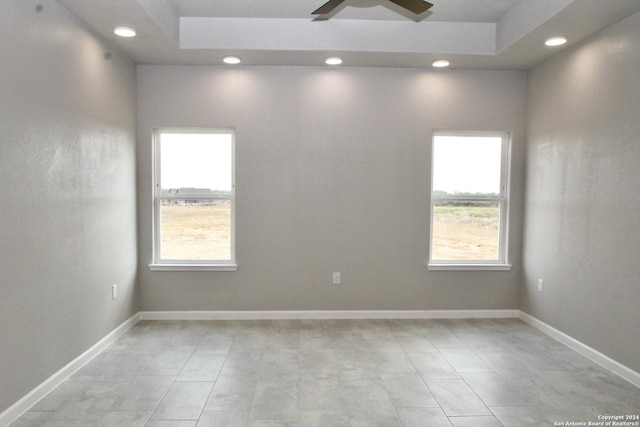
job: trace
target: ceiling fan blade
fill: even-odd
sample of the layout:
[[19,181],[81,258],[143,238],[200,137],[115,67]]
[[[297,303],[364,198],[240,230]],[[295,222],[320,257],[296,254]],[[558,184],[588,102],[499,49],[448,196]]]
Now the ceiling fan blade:
[[434,4],[421,0],[389,0],[392,2],[412,12],[417,15],[425,12],[431,8]]
[[342,3],[346,0],[330,0],[324,4],[316,10],[312,12],[312,15],[323,15],[327,14],[331,12]]

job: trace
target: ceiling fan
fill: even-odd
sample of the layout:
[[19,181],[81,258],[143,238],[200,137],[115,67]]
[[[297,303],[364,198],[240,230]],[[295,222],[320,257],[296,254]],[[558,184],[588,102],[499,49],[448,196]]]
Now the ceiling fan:
[[[434,4],[421,0],[388,0],[404,8],[417,15],[421,14],[431,8]],[[346,0],[329,0],[319,8],[312,12],[312,15],[325,15],[330,13],[341,4]]]

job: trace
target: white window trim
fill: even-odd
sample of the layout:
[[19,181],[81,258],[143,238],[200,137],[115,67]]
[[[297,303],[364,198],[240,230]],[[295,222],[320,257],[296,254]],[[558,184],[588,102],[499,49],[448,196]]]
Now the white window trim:
[[512,265],[508,264],[474,263],[459,263],[455,264],[447,263],[428,263],[427,266],[428,270],[435,271],[476,271],[480,270],[491,271],[508,271],[512,269]]
[[[151,271],[237,271],[238,266],[236,261],[235,246],[235,211],[236,207],[235,198],[236,187],[235,180],[235,130],[231,128],[156,128],[153,132],[153,140],[152,144],[153,156],[153,219],[152,224],[153,234],[152,253],[153,261],[148,266]],[[161,172],[160,167],[160,133],[191,134],[230,134],[232,138],[231,145],[231,173],[232,177],[231,188],[231,194],[225,196],[205,194],[189,194],[184,196],[176,195],[162,195],[160,185]],[[161,216],[160,204],[162,199],[194,199],[229,200],[231,204],[231,260],[163,260],[159,258],[161,251],[161,243],[160,232]]]
[[209,264],[165,263],[159,264],[149,264],[148,268],[152,271],[237,271],[238,265],[234,263],[224,264]]
[[[456,270],[472,270],[505,271],[511,270],[512,265],[508,263],[508,237],[509,223],[510,177],[511,133],[502,131],[433,131],[433,138],[437,136],[452,136],[475,137],[500,136],[502,140],[501,153],[501,189],[500,196],[442,196],[433,194],[434,148],[433,139],[431,143],[431,166],[430,213],[429,258],[426,263],[429,270],[437,271]],[[472,201],[498,201],[500,206],[499,249],[498,260],[482,260],[478,261],[470,260],[433,260],[433,229],[434,207],[436,200],[449,200]]]

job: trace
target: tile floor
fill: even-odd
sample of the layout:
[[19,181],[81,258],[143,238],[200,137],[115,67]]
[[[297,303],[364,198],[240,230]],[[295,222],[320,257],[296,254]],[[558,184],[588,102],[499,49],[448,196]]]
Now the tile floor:
[[598,421],[598,415],[640,415],[640,390],[517,319],[490,319],[486,320],[296,320],[262,321],[142,321],[15,422],[12,427],[35,426],[201,427],[332,426],[428,427],[433,426],[557,426],[570,421]]

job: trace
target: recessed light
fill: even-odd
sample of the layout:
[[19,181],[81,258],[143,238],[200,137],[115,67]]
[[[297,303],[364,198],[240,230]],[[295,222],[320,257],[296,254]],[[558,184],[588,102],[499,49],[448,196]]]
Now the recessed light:
[[447,67],[451,64],[450,63],[448,60],[444,60],[442,59],[440,60],[436,60],[432,62],[432,66],[438,68],[442,68]]
[[133,28],[127,27],[117,27],[113,30],[115,34],[121,37],[132,37],[136,36],[136,32]]
[[563,45],[567,42],[567,38],[563,36],[556,36],[546,39],[545,44],[546,46],[550,46],[550,47]]
[[338,65],[342,64],[342,59],[338,57],[330,57],[325,60],[325,63],[328,65]]
[[234,56],[228,56],[223,58],[223,62],[227,64],[239,64],[241,61],[242,60],[238,57]]

